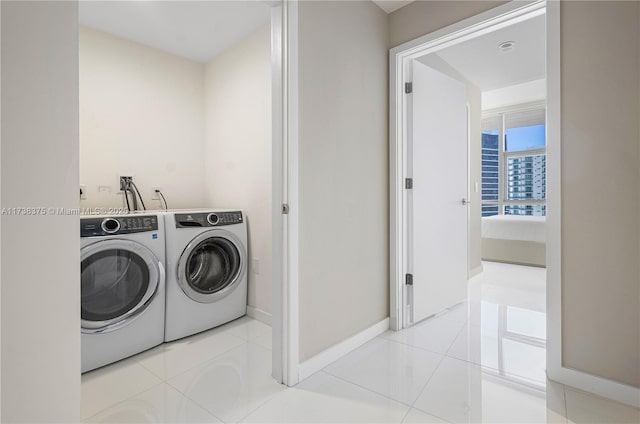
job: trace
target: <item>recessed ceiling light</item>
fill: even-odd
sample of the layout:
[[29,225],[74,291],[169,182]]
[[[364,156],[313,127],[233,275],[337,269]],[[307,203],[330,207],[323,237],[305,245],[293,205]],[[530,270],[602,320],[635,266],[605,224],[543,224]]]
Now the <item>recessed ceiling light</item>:
[[500,51],[505,52],[513,50],[515,43],[514,41],[505,41],[498,45]]

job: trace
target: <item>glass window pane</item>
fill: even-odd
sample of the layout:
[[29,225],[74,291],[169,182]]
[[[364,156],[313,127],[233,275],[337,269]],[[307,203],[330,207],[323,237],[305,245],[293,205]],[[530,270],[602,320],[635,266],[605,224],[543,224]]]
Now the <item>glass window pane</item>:
[[487,216],[496,215],[500,212],[497,204],[486,204],[486,202],[497,202],[499,194],[499,129],[482,131],[482,216]]
[[546,216],[546,205],[506,205],[504,208],[504,215],[513,215],[536,216]]
[[543,148],[546,146],[546,140],[545,131],[546,127],[544,124],[538,125],[525,126],[506,128],[505,133],[505,151],[518,151]]
[[540,155],[531,155],[515,156],[507,158],[506,184],[507,196],[507,200],[542,200],[546,199],[546,154]]
[[482,216],[485,217],[489,216],[498,215],[499,211],[499,206],[496,204],[482,204]]

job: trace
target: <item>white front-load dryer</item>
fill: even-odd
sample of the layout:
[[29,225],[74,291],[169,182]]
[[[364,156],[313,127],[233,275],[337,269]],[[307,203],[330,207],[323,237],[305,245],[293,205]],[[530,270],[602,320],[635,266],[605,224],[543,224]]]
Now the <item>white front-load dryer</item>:
[[122,359],[161,344],[164,340],[165,282],[165,234],[162,213],[115,216],[81,216],[81,370],[85,372]]
[[246,314],[247,302],[247,229],[242,211],[233,210],[217,211],[169,211],[165,216],[165,229],[167,240],[167,294],[165,324],[165,341],[171,341],[210,329],[233,320]]

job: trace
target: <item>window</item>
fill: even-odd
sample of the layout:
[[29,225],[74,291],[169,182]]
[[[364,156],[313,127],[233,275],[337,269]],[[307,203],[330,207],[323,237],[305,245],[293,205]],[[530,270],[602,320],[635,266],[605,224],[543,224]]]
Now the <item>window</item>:
[[510,111],[485,115],[482,126],[482,216],[490,216],[499,214],[541,216],[546,216],[546,143],[545,132],[546,128],[544,119],[545,111],[543,107],[519,109],[514,108]]
[[499,145],[499,138],[500,130],[495,129],[493,130],[483,131],[482,136],[482,216],[491,216],[499,213],[499,156],[500,152]]

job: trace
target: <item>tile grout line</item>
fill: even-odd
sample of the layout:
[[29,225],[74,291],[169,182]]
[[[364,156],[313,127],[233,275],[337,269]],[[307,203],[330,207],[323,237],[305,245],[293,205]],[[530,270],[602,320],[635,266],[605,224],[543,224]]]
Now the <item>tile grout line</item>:
[[223,355],[227,354],[231,351],[238,348],[251,344],[247,341],[243,341],[243,343],[226,350],[195,365],[175,375],[166,378],[162,381],[169,383],[169,380],[179,377],[187,373],[192,371],[196,368],[204,365],[212,361],[217,359]]
[[269,348],[254,341],[249,341],[248,344],[250,344],[254,346],[256,346],[269,350],[271,352],[274,350],[271,348]]
[[143,364],[137,360],[134,362],[146,370],[153,375],[158,378],[163,382],[166,382],[166,380],[162,377],[158,375],[150,369]]
[[413,408],[411,407],[409,407],[409,408],[400,421],[400,424],[404,424],[404,422],[409,414]]
[[[381,335],[377,336],[378,338],[410,347],[434,354],[436,354],[440,356],[437,366],[436,366],[412,403],[409,408],[402,421],[402,423],[412,409],[416,409],[426,414],[433,416],[446,422],[451,422],[439,416],[423,410],[414,406],[417,401],[420,397],[439,368],[445,357],[450,357],[446,354],[450,350],[458,337],[469,323],[468,321],[465,323],[461,323],[456,321],[448,320],[446,322],[454,323],[462,325],[451,342],[445,353],[437,352],[397,340],[385,338]],[[369,389],[362,387],[363,389],[368,390],[374,393],[378,393]],[[323,369],[322,371],[330,375],[333,375]],[[347,381],[337,376],[333,376],[342,380]],[[404,405],[408,405],[403,402],[398,402]],[[360,387],[359,385],[349,382]],[[381,395],[383,396],[388,398],[387,396]]]
[[442,417],[431,412],[426,411],[419,408],[415,406],[415,404],[422,394],[440,367],[446,356],[446,355],[442,354],[440,360],[438,364],[423,387],[411,406],[411,408],[432,416],[451,424],[451,421],[447,420]]
[[[411,405],[399,400],[392,398],[387,395],[378,392],[369,388],[362,386],[359,384],[345,379],[345,378],[333,374],[323,369],[315,373],[323,373],[330,376],[342,381],[343,382],[347,383],[377,395],[385,398],[394,402],[398,403],[411,409]],[[313,376],[307,378],[311,378]]]
[[[443,354],[449,358],[459,360],[470,364],[475,365],[483,369],[487,369],[494,370],[499,372],[501,370],[489,366],[477,363],[467,359],[463,359],[450,355],[449,353],[451,349],[465,328],[469,325],[476,325],[469,322],[464,325],[456,336],[454,340],[447,350],[447,351]],[[546,383],[546,377],[544,381],[537,380],[523,375],[510,372],[505,372],[505,374],[529,380],[533,382]]]
[[[99,410],[85,419],[81,418],[81,422],[86,422],[92,418],[108,409],[123,403],[129,401],[138,396],[148,392],[166,383],[166,382],[160,379],[160,381],[149,387],[126,398],[111,404]],[[155,374],[152,375],[156,378]]]
[[[500,372],[500,370],[496,368],[487,365],[479,364],[475,362],[469,360],[463,359],[453,356],[446,354],[442,354],[450,359],[452,359],[476,366],[482,369],[489,370],[497,372]],[[525,379],[533,383],[537,383],[546,384],[546,380],[544,381],[535,379],[522,375],[511,372],[504,371],[504,375]]]
[[[328,365],[324,368],[319,371],[343,381],[350,384],[354,385],[363,389],[381,396],[406,406],[413,408],[413,404],[417,399],[411,404],[392,398],[389,396],[366,387],[335,374],[328,370],[336,361],[333,363]],[[419,396],[426,385],[430,380],[433,375],[439,367],[445,355],[444,354],[431,351],[407,344],[393,340],[382,338],[378,335],[377,338],[381,338],[381,340],[391,342],[395,342],[400,345],[408,347],[413,348],[435,355],[439,356],[437,365],[434,369],[429,375],[425,384],[418,395]]]
[[291,388],[280,383],[276,383],[285,387],[284,389],[268,397],[265,401],[261,403],[254,409],[245,415],[240,419],[235,422],[239,423],[242,423],[247,418],[265,405],[273,400],[277,397],[289,390]]
[[[443,355],[442,355],[437,365],[433,371],[420,391],[416,397],[413,401],[411,405],[412,408],[414,408],[417,401],[425,390],[428,385],[432,379],[433,377],[439,369],[443,361],[445,356]],[[430,413],[426,411],[422,411],[427,413],[431,414]],[[421,409],[417,408],[415,408],[419,410]]]
[[412,407],[412,409],[414,409],[420,412],[434,417],[445,422],[446,423],[453,424],[453,421],[450,421],[441,417],[441,416],[433,414],[433,413],[425,411],[421,409],[416,407]]
[[[464,359],[450,355],[449,353],[451,349],[464,329],[464,326],[452,344],[444,355],[449,358],[475,365],[483,369],[487,369],[499,372],[501,371],[497,368],[486,365],[480,363],[480,364],[468,359]],[[517,373],[509,372],[504,371],[505,374],[520,378],[523,378],[532,382],[542,383],[546,383],[546,377],[544,381],[528,377]]]
[[264,337],[268,335],[267,333],[252,337],[247,337],[246,339],[238,335],[232,333],[230,329],[229,331],[229,334],[235,337],[243,340],[248,342],[252,342],[260,338]]
[[[445,358],[445,357],[449,357],[445,354],[440,354],[441,356],[439,361],[437,365],[429,377],[427,381],[414,400],[411,406],[412,409],[415,409],[429,415],[433,416],[446,422],[450,423],[450,421],[443,418],[430,412],[425,411],[419,408],[415,407],[415,404],[422,394],[440,367]],[[447,353],[451,348],[451,347],[457,338],[465,328],[465,325],[463,325],[447,350]]]
[[419,408],[415,407],[411,407],[411,410],[415,409],[417,411],[427,415],[431,416],[440,420],[446,423],[450,424],[454,424],[454,422],[443,418],[441,416],[433,414],[433,413],[425,411]]
[[192,402],[204,410],[218,420],[223,423],[227,423],[219,417],[203,405],[198,402],[194,399],[190,397],[177,388],[167,381],[165,381],[165,385],[166,384],[175,390],[179,393],[184,397]]
[[[192,398],[177,387],[173,386],[168,380],[164,382],[177,391],[183,396],[193,402],[223,423],[228,423],[225,421],[208,408],[201,404],[196,400]],[[261,403],[254,409],[246,415],[239,419],[232,422],[240,422],[246,418],[258,409],[270,401],[276,396],[286,391],[289,387],[285,386],[284,387],[286,388],[275,393],[270,396],[262,403]],[[212,361],[221,355],[217,355],[217,356],[206,361],[182,373],[170,378],[172,379],[192,370],[198,366],[201,366],[208,362]],[[271,351],[262,346],[256,345],[258,344],[253,344],[253,346],[266,351],[271,355]],[[233,348],[224,353],[228,353],[229,351],[242,346],[249,345],[250,343],[249,341],[245,341],[244,343]]]
[[150,369],[145,366],[141,363],[136,361],[138,364],[150,372],[155,376],[163,381],[167,382],[169,380],[182,375],[192,370],[197,367],[202,365],[227,353],[234,349],[238,348],[244,345],[248,345],[249,342],[238,337],[231,335],[235,338],[237,338],[243,342],[215,355],[206,359],[175,375],[164,377],[158,375]]
[[[378,338],[382,338],[381,339],[393,342],[403,345],[411,347],[435,354],[440,355],[445,355],[445,353],[432,350],[419,346],[417,346],[404,342],[397,340],[386,338],[381,335],[379,336],[375,336]],[[458,330],[461,331],[462,329]]]

